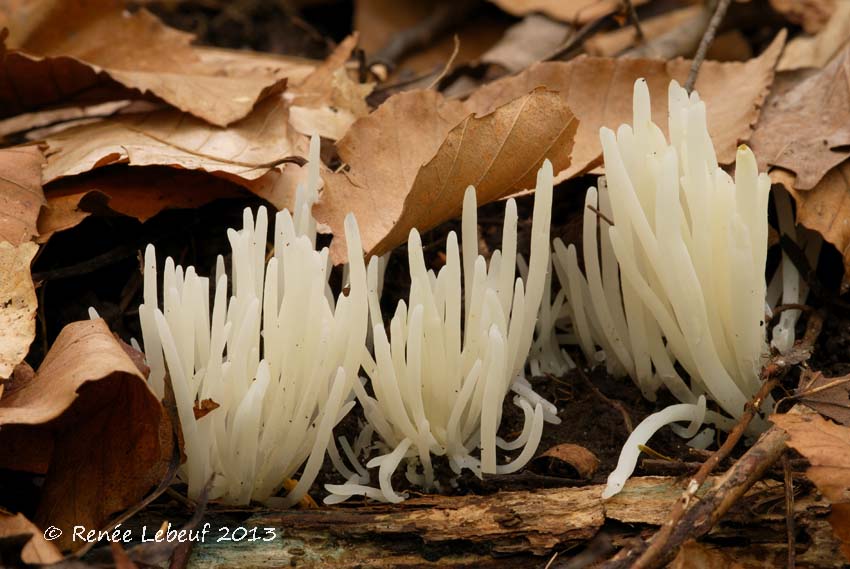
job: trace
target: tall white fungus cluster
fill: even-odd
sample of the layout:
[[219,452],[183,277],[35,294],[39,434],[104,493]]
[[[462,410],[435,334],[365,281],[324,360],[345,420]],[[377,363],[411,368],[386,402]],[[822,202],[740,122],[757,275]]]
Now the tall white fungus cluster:
[[[193,268],[176,266],[170,257],[165,261],[160,309],[155,250],[150,244],[145,253],[144,300],[139,311],[152,389],[162,398],[166,371],[170,376],[185,444],[186,461],[180,473],[195,498],[212,479],[210,498],[241,505],[253,500],[266,500],[303,466],[297,486],[286,496],[285,504],[295,503],[307,492],[320,469],[336,423],[353,407],[351,388],[357,381],[368,325],[366,272],[356,221],[349,215],[345,224],[350,263],[350,291],[334,300],[327,283],[331,266],[327,248],[315,251],[316,224],[310,212],[319,190],[318,138],[311,143],[307,182],[298,188],[294,216],[284,209],[275,216],[274,251],[267,259],[268,220],[265,208],[260,208],[256,220],[246,208],[242,231],[227,230],[232,252],[231,278],[226,275],[224,260],[219,255],[211,302],[210,279],[198,276]],[[195,413],[209,399],[212,409],[196,420]]]
[[[609,372],[630,376],[650,400],[662,384],[684,404],[653,420],[655,428],[642,433],[648,436],[667,421],[701,418],[706,408],[697,401],[704,394],[717,403],[723,413],[706,413],[706,420],[726,428],[760,387],[761,362],[768,349],[765,340],[765,268],[768,230],[767,209],[770,182],[766,174],[759,174],[754,154],[745,146],[738,148],[734,178],[719,168],[706,123],[706,108],[695,92],[690,95],[674,81],[668,87],[668,141],[660,128],[652,122],[648,89],[645,80],[635,82],[632,125],[621,125],[616,133],[606,128],[600,129],[606,176],[587,193],[583,237],[584,276],[579,270],[575,248],[555,241],[555,264],[569,301],[574,329],[588,361],[596,361],[601,346]],[[621,465],[609,480],[609,494],[617,492],[635,465],[624,469],[622,461],[637,460],[636,447],[647,440],[630,440],[621,456]],[[687,373],[688,382],[679,374],[676,363]]]
[[[397,503],[404,498],[392,489],[391,476],[401,462],[406,460],[408,481],[428,489],[437,485],[431,456],[445,456],[456,474],[466,467],[477,473],[512,473],[530,461],[539,443],[544,421],[559,422],[555,407],[535,393],[523,376],[544,291],[548,267],[553,175],[551,164],[546,160],[537,177],[530,257],[526,280],[517,277],[517,209],[514,200],[507,201],[501,250],[494,251],[489,263],[479,254],[475,188],[469,187],[464,198],[461,247],[454,232],[448,235],[445,265],[436,273],[426,267],[419,232],[410,231],[408,250],[411,287],[408,302],[400,301],[386,333],[377,293],[377,266],[375,258],[369,265],[370,302],[375,354],[363,363],[373,394],[356,384],[355,389],[367,419],[380,439],[378,445],[385,453],[371,460],[366,467],[378,467],[379,489],[366,486],[351,478],[346,484],[326,486],[332,494],[325,502],[335,503],[357,494]],[[503,399],[513,390],[515,404],[523,410],[526,423],[516,440],[506,442],[496,435],[501,421]],[[522,451],[506,465],[497,464],[497,448]]]

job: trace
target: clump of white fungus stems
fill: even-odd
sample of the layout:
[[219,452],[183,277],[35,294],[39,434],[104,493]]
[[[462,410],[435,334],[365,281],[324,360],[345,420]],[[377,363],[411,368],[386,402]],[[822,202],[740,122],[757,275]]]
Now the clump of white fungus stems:
[[[330,266],[327,248],[315,251],[316,225],[310,210],[318,197],[319,181],[318,138],[311,143],[307,181],[298,188],[294,216],[284,209],[275,216],[274,251],[266,263],[268,219],[265,208],[260,208],[255,221],[249,209],[245,209],[243,230],[227,230],[232,252],[231,277],[226,276],[223,258],[218,257],[211,311],[209,278],[197,276],[193,267],[176,266],[170,257],[165,262],[162,289],[162,310],[159,306],[155,249],[149,244],[145,254],[144,301],[139,310],[151,386],[160,397],[164,396],[166,370],[170,376],[185,445],[186,462],[180,470],[190,497],[197,497],[209,480],[213,480],[209,497],[231,504],[247,504],[250,500],[267,501],[301,468],[300,479],[280,505],[291,505],[304,496],[318,473],[329,445],[333,447],[332,428],[355,405],[350,394],[360,367],[368,325],[366,270],[356,223],[352,215],[344,222],[349,256],[349,291],[335,301],[328,286]],[[213,408],[196,420],[194,411],[209,399]]]
[[[649,400],[663,384],[682,404],[668,414],[653,416],[653,430],[639,429],[642,441],[630,437],[605,496],[618,492],[638,461],[635,449],[665,423],[683,420],[703,420],[698,398],[704,394],[718,405],[721,412],[705,412],[705,420],[726,429],[743,413],[746,402],[759,390],[761,365],[767,350],[765,338],[765,268],[768,229],[767,210],[770,182],[765,173],[759,174],[754,154],[745,145],[738,148],[734,179],[719,167],[706,124],[706,107],[695,92],[690,95],[673,80],[668,90],[670,142],[652,121],[648,88],[644,79],[635,82],[633,126],[621,125],[616,133],[606,128],[600,129],[606,177],[587,193],[584,217],[583,252],[586,279],[579,270],[575,248],[555,241],[555,265],[567,295],[575,329],[582,349],[591,363],[598,358],[597,346],[601,346],[609,372],[630,376]],[[680,376],[676,364],[687,372],[688,382]],[[756,419],[753,429],[763,428],[764,422]]]
[[[408,462],[407,477],[410,482],[426,489],[438,487],[431,456],[445,456],[456,474],[466,467],[476,473],[514,473],[531,459],[541,438],[544,420],[559,422],[554,406],[535,393],[524,377],[524,368],[531,346],[548,270],[553,175],[551,164],[546,160],[537,177],[529,266],[526,279],[516,278],[517,256],[517,209],[514,200],[507,201],[501,250],[494,251],[489,263],[479,254],[475,189],[468,188],[464,199],[462,222],[462,255],[455,232],[448,235],[445,265],[436,273],[426,268],[419,232],[410,231],[408,250],[411,287],[408,302],[400,301],[389,325],[389,337],[384,327],[377,290],[377,264],[374,258],[369,266],[370,305],[375,358],[368,357],[363,366],[371,382],[372,395],[357,383],[354,388],[369,422],[381,440],[377,446],[386,452],[367,463],[367,468],[379,467],[379,490],[350,479],[346,484],[326,485],[331,494],[325,501],[333,504],[354,495],[363,495],[396,503],[404,498],[392,489],[391,476],[402,461]],[[504,397],[511,391],[515,392],[514,403],[524,411],[525,422],[521,434],[510,443],[497,436]],[[497,448],[522,451],[508,464],[497,464]]]

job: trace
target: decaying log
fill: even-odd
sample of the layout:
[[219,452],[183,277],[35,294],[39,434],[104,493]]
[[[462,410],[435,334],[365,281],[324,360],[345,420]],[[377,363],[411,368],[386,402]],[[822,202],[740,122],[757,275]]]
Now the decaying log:
[[[558,562],[569,559],[600,531],[609,535],[614,544],[621,545],[663,523],[682,491],[682,479],[667,477],[634,478],[618,496],[604,503],[600,498],[602,485],[502,493],[486,496],[433,496],[411,499],[397,506],[379,505],[257,513],[240,525],[278,528],[278,538],[271,542],[216,543],[212,540],[196,545],[190,567],[201,569],[221,567],[415,567],[544,567],[553,553],[559,552]],[[756,483],[704,540],[710,545],[722,544],[725,555],[734,550],[735,560],[781,558],[785,541],[784,491],[782,482],[769,480]],[[797,526],[805,537],[798,547],[798,567],[841,567],[837,546],[826,521],[829,509],[825,503],[803,497],[795,502]],[[719,478],[710,478],[696,496],[702,496]],[[737,542],[730,549],[730,536]]]

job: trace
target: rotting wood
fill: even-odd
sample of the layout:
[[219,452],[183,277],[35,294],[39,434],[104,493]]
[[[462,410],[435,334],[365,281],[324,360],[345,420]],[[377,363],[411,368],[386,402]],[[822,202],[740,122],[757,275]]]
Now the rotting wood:
[[[242,566],[263,567],[406,567],[542,567],[556,550],[559,562],[567,561],[601,530],[618,546],[668,518],[671,505],[681,496],[682,479],[673,477],[645,477],[632,479],[620,495],[604,503],[600,498],[603,485],[503,493],[486,496],[429,496],[411,499],[399,505],[376,505],[258,513],[241,525],[279,528],[279,537],[271,543],[204,543],[197,546],[189,567],[195,569]],[[726,543],[731,536],[751,543],[739,549],[741,559],[762,555],[784,557],[785,514],[774,505],[784,500],[784,489],[781,481],[758,481],[705,539]],[[826,520],[829,506],[812,498],[797,500],[795,507],[799,529],[809,540],[798,547],[798,567],[840,567],[840,558],[811,553],[838,551]],[[702,497],[721,477],[711,477],[697,495]]]

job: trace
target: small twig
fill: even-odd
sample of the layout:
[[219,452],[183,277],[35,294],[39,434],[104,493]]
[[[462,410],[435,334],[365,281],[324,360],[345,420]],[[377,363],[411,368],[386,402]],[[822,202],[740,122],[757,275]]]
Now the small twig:
[[793,474],[787,450],[782,456],[782,463],[784,474],[785,506],[786,514],[787,544],[788,549],[787,560],[787,569],[795,569],[796,563],[796,557],[794,507],[794,495]]
[[629,434],[634,430],[632,419],[624,407],[618,402],[610,399],[601,392],[586,375],[581,367],[577,365],[576,369],[580,377],[594,393],[599,398],[619,411],[622,416],[626,428]]
[[425,89],[428,90],[435,88],[446,75],[453,65],[456,58],[459,52],[460,46],[460,41],[458,36],[456,33],[453,38],[454,42],[453,51],[442,70]]
[[602,567],[630,567],[634,569],[642,569],[659,566],[669,557],[676,544],[671,542],[671,537],[693,502],[697,492],[717,465],[728,456],[743,436],[763,401],[779,381],[775,377],[765,381],[756,395],[748,404],[743,414],[722,445],[705,461],[697,472],[690,480],[680,499],[674,504],[669,518],[652,538],[644,551],[637,556],[639,547],[623,551]]
[[646,37],[643,31],[634,5],[632,0],[623,0],[627,14],[635,30],[638,43],[641,43],[645,41]]
[[567,59],[567,55],[582,44],[588,38],[599,30],[608,20],[610,16],[602,16],[592,21],[585,25],[577,31],[560,47],[544,59],[543,61]]
[[689,92],[693,90],[699,70],[714,39],[718,29],[731,3],[731,0],[717,0],[717,4],[715,8],[714,13],[703,35],[696,53],[684,88]]
[[585,206],[597,215],[597,217],[607,222],[610,226],[614,226],[614,222],[610,218],[595,207],[590,205]]
[[370,65],[381,64],[391,68],[398,64],[404,57],[415,50],[428,45],[436,38],[448,30],[455,29],[474,13],[481,0],[454,0],[452,1],[439,3],[430,15],[416,24],[397,33],[372,57]]

